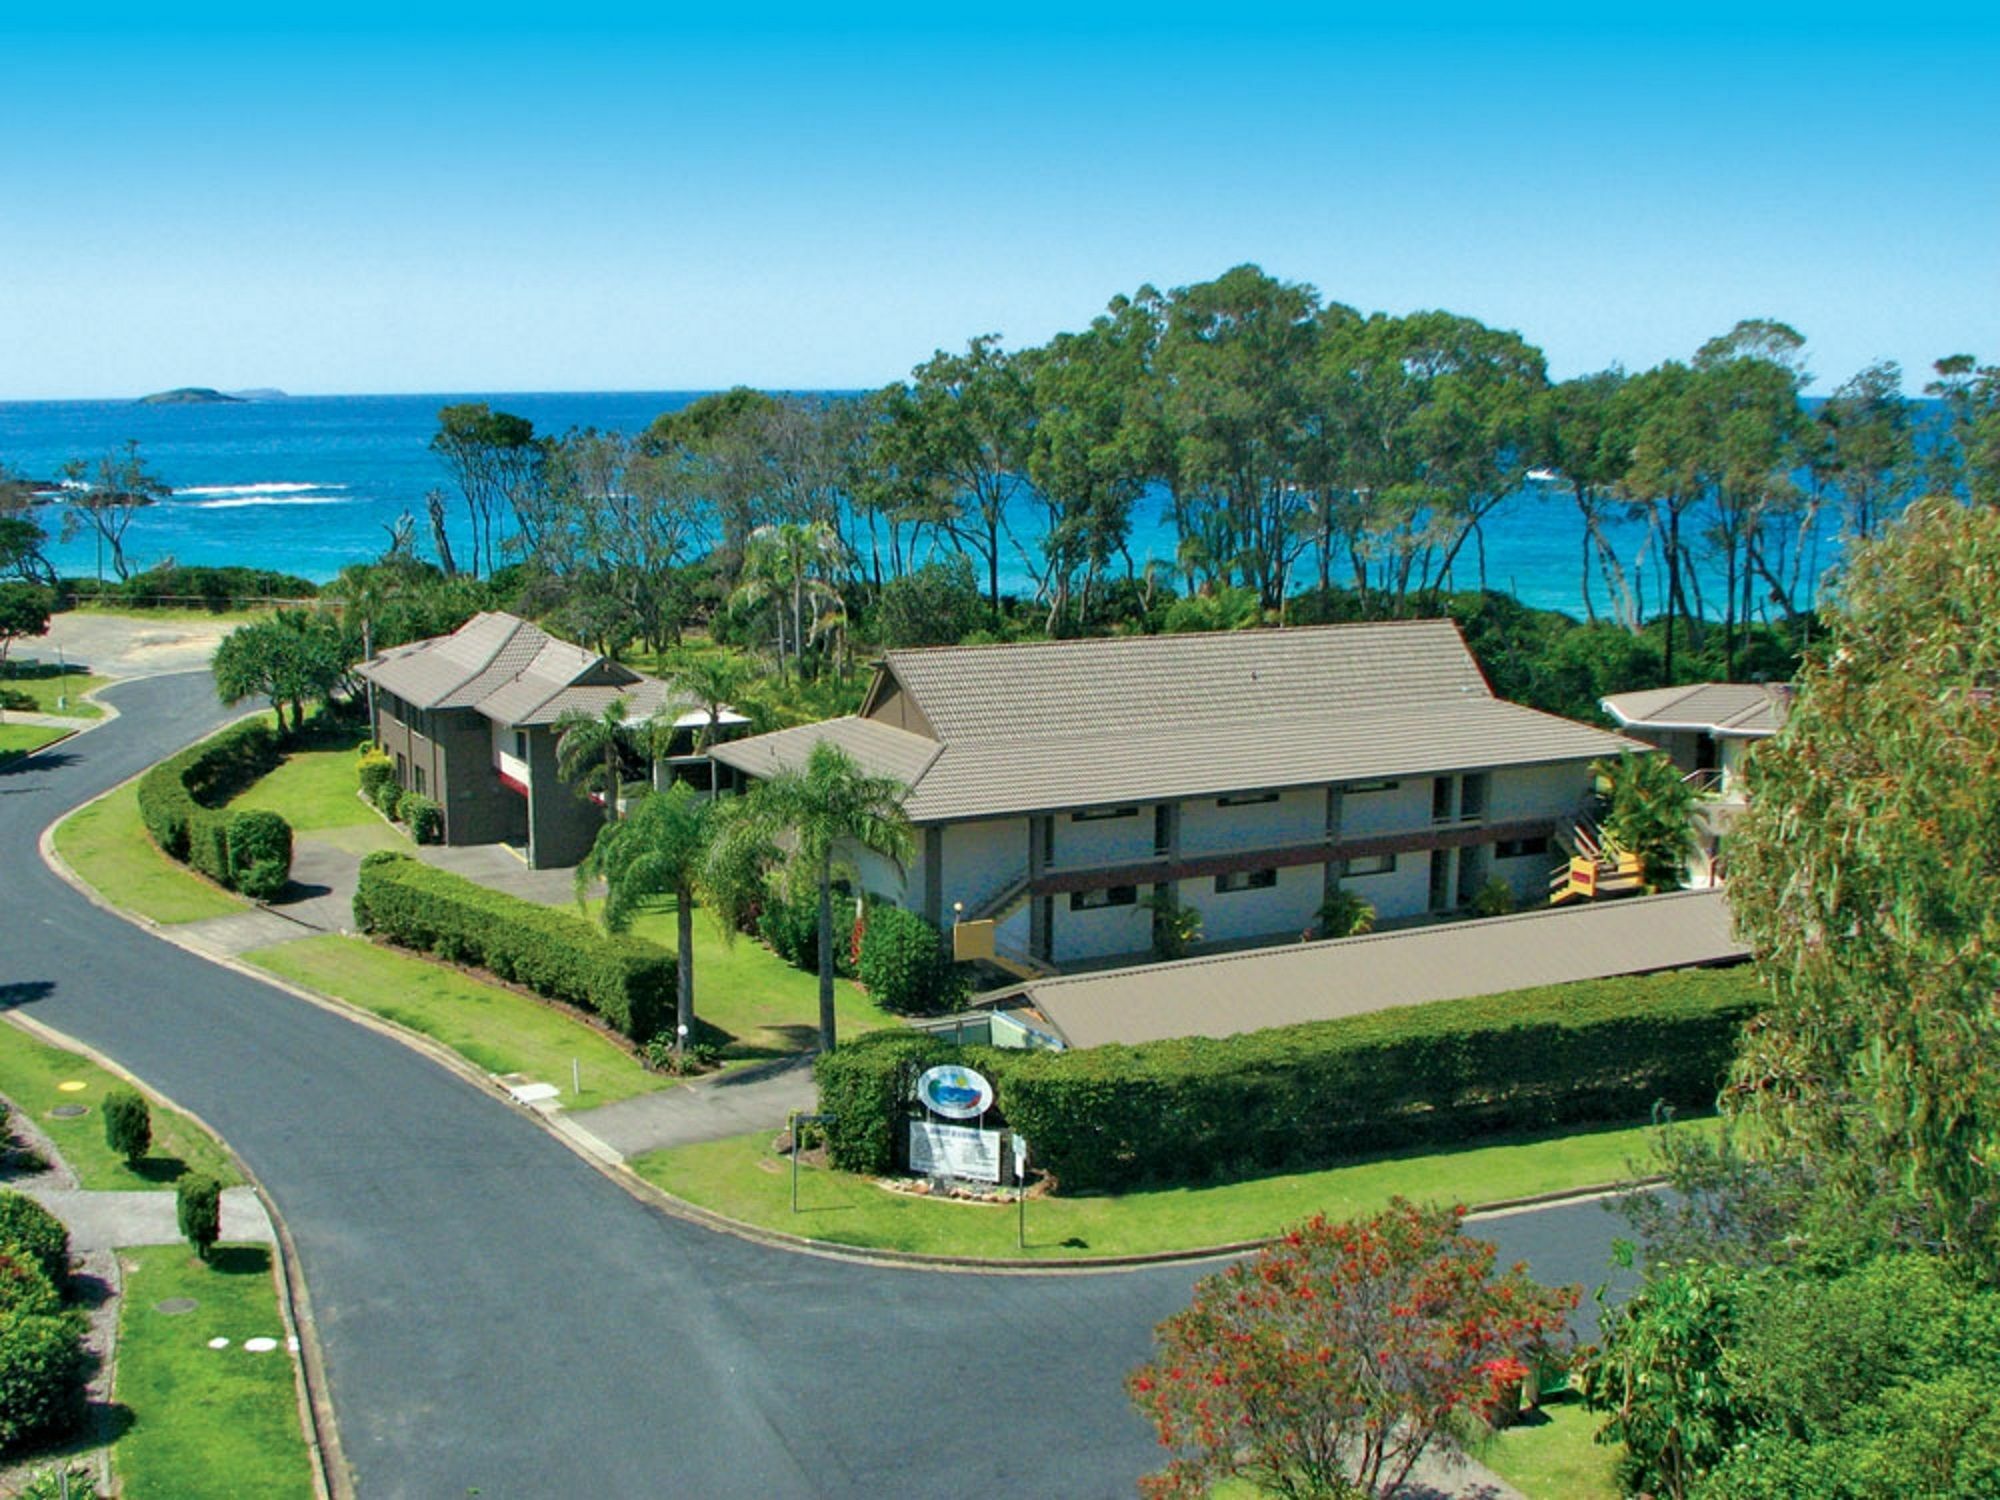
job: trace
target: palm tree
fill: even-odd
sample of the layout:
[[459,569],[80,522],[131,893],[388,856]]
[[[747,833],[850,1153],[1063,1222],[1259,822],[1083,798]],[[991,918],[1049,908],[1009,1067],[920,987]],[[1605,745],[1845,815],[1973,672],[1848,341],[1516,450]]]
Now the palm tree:
[[556,719],[558,775],[585,791],[601,786],[604,796],[607,823],[616,822],[622,763],[621,752],[630,733],[625,721],[626,709],[623,699],[612,699],[596,717],[577,709],[566,710]]
[[834,957],[831,891],[837,847],[846,843],[877,853],[902,866],[915,852],[915,834],[900,804],[905,787],[892,779],[866,775],[849,754],[824,739],[813,747],[803,769],[783,771],[758,784],[745,800],[746,828],[781,837],[785,845],[785,878],[793,882],[811,880],[817,884],[819,1040],[822,1052],[836,1046],[834,999]]
[[730,602],[751,605],[772,603],[777,622],[777,650],[780,675],[784,676],[787,654],[799,659],[810,634],[816,635],[821,617],[842,608],[839,592],[831,580],[846,554],[836,530],[824,520],[805,523],[789,522],[759,527],[750,534],[744,553],[742,579]]
[[1603,820],[1603,828],[1619,847],[1640,857],[1646,884],[1654,890],[1675,890],[1684,883],[1687,861],[1695,846],[1692,818],[1695,796],[1676,765],[1664,752],[1635,753],[1626,751],[1616,759],[1593,762],[1592,772],[1607,789],[1610,807]]
[[738,653],[726,650],[700,652],[685,650],[670,654],[663,662],[662,679],[678,693],[694,699],[707,715],[707,722],[697,736],[693,753],[705,754],[717,738],[721,712],[735,706],[750,678],[750,665]]
[[592,881],[600,877],[607,883],[600,918],[607,933],[627,931],[634,914],[646,900],[671,895],[676,905],[678,954],[676,1056],[681,1056],[695,1025],[693,962],[693,912],[697,892],[702,889],[720,819],[721,805],[682,782],[665,791],[641,798],[629,818],[601,829],[592,849],[576,870],[576,894],[580,906]]

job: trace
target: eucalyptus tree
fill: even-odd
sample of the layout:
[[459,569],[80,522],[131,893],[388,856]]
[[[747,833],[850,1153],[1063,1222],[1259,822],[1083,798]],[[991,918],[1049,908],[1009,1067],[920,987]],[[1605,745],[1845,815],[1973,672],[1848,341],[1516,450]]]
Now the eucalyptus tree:
[[1399,613],[1414,596],[1434,594],[1450,580],[1463,549],[1481,536],[1482,522],[1518,487],[1534,450],[1538,405],[1548,382],[1542,353],[1516,334],[1445,312],[1421,312],[1405,317],[1374,315],[1327,341],[1319,361],[1329,414],[1342,425],[1348,489],[1356,496],[1349,539],[1356,586],[1378,608]]
[[1621,398],[1630,404],[1633,436],[1631,458],[1620,484],[1635,512],[1647,522],[1653,551],[1665,573],[1663,680],[1675,682],[1676,621],[1685,621],[1691,634],[1699,633],[1698,582],[1683,524],[1704,494],[1710,450],[1702,425],[1703,408],[1697,374],[1685,364],[1669,361],[1631,378]]
[[1633,439],[1631,402],[1621,399],[1628,381],[1624,371],[1614,368],[1555,384],[1544,394],[1540,451],[1571,495],[1582,525],[1580,589],[1587,617],[1594,622],[1597,616],[1592,587],[1593,573],[1603,578],[1612,618],[1626,630],[1637,633],[1642,623],[1639,596],[1606,528],[1621,506],[1618,489],[1628,466]]
[[886,429],[877,437],[876,455],[904,475],[940,484],[951,501],[946,526],[956,545],[978,557],[985,578],[988,603],[997,620],[1000,610],[999,574],[1003,536],[1011,542],[1007,510],[1022,482],[1031,411],[1027,382],[1014,357],[1001,347],[999,334],[983,334],[970,340],[963,354],[940,350],[912,371],[908,399],[889,405]]
[[[900,802],[906,788],[895,780],[867,775],[848,753],[824,739],[814,746],[800,769],[782,771],[757,784],[742,802],[741,827],[730,832],[736,846],[781,839],[784,845],[782,878],[795,889],[817,889],[819,1046],[825,1052],[836,1046],[832,885],[838,865],[848,850],[865,850],[902,866],[914,855],[915,835]],[[718,854],[718,864],[730,863],[730,850],[726,847]]]
[[774,517],[769,514],[769,473],[764,454],[765,426],[780,404],[769,395],[741,386],[699,398],[684,408],[658,416],[640,438],[640,450],[650,458],[676,460],[682,474],[711,509],[717,542],[732,557],[741,557],[752,531]]
[[1934,487],[1945,494],[1962,492],[1977,505],[2000,505],[2000,366],[1979,364],[1970,354],[1955,354],[1935,362],[1936,379],[1926,387],[1926,392],[1943,403],[1947,418],[1947,441],[1938,444],[1933,463]]
[[490,571],[499,563],[502,517],[512,514],[517,529],[531,529],[537,524],[544,451],[528,418],[493,410],[483,401],[447,405],[439,411],[439,426],[429,445],[457,486],[466,506],[472,533],[471,572]]
[[1187,559],[1186,579],[1192,588],[1196,566],[1205,567],[1218,583],[1240,577],[1269,609],[1280,605],[1303,533],[1298,520],[1307,505],[1296,479],[1306,397],[1305,383],[1315,345],[1319,295],[1309,284],[1282,282],[1253,265],[1241,265],[1213,281],[1175,289],[1164,303],[1164,324],[1155,361],[1163,387],[1162,411],[1171,439],[1170,484],[1182,536],[1205,535],[1206,545]]
[[704,893],[709,863],[726,807],[682,781],[641,799],[628,818],[600,829],[593,847],[574,872],[577,901],[582,906],[591,883],[601,877],[607,886],[599,917],[607,933],[623,933],[648,901],[670,896],[675,903],[677,938],[677,1019],[674,1053],[680,1058],[696,1024],[693,954],[693,915],[698,896]]
[[1865,540],[1913,496],[1919,477],[1912,405],[1902,391],[1902,372],[1894,361],[1882,361],[1867,366],[1836,389],[1815,414],[1816,437],[1811,468],[1815,483],[1838,503],[1845,533]]
[[93,461],[72,458],[60,471],[67,490],[61,537],[66,542],[88,529],[100,543],[99,577],[102,573],[102,550],[108,547],[113,571],[122,582],[132,575],[123,547],[123,537],[137,513],[172,495],[171,486],[152,471],[140,453],[138,441],[129,439],[122,450],[114,450]]
[[[931,465],[917,436],[921,419],[911,387],[895,382],[855,403],[863,419],[857,447],[850,450],[852,466],[845,482],[857,526],[865,525],[869,540],[870,581],[878,588],[909,573],[929,555],[926,537],[948,536],[956,515],[952,482]],[[877,525],[886,533],[886,574],[883,540]],[[954,548],[962,558],[965,550],[954,541]]]

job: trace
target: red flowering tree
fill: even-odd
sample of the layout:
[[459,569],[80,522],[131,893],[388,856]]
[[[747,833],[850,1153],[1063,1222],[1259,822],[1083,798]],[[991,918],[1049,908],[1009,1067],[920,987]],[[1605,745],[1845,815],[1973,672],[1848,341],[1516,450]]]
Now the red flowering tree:
[[1148,1496],[1201,1496],[1225,1476],[1242,1475],[1270,1493],[1290,1497],[1385,1496],[1396,1490],[1426,1450],[1456,1448],[1494,1397],[1500,1376],[1560,1337],[1577,1291],[1540,1287],[1519,1267],[1494,1275],[1495,1247],[1462,1234],[1463,1208],[1425,1207],[1398,1200],[1373,1218],[1335,1224],[1317,1215],[1256,1255],[1198,1283],[1191,1306],[1155,1329],[1156,1357],[1127,1378],[1128,1391],[1175,1457],[1141,1486]]

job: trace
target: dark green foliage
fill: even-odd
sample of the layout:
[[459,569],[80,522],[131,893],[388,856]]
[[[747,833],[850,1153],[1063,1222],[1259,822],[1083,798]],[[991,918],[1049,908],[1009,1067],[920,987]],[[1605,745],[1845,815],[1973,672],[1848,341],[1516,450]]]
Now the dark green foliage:
[[226,826],[225,839],[233,887],[255,900],[271,900],[287,885],[292,854],[292,830],[284,818],[274,811],[251,809],[232,813]]
[[[1748,968],[1596,981],[1409,1007],[1219,1039],[1189,1039],[1065,1052],[979,1051],[975,1065],[996,1083],[998,1107],[1066,1190],[1117,1190],[1145,1183],[1226,1178],[1273,1170],[1305,1170],[1332,1165],[1360,1153],[1468,1139],[1490,1131],[1633,1119],[1661,1101],[1695,1108],[1712,1104],[1741,1024],[1758,1010],[1762,993]],[[895,1083],[873,1075],[902,1066],[907,1056],[868,1037],[835,1060],[816,1063],[824,1107],[830,1085],[850,1098],[847,1108],[899,1107]],[[848,1170],[879,1172],[894,1120],[849,1118],[833,1133],[834,1164]],[[918,1047],[926,1063],[971,1058],[939,1040],[897,1038]]]
[[33,1255],[18,1245],[0,1243],[0,1318],[24,1315],[45,1315],[60,1312],[62,1305],[62,1293]]
[[70,1314],[44,1315],[25,1314],[0,1316],[0,1449],[13,1451],[32,1443],[64,1435],[78,1427],[85,1412],[85,1378],[87,1361],[80,1319]]
[[969,559],[961,555],[923,565],[885,584],[869,618],[876,638],[885,648],[956,644],[990,618]]
[[813,1063],[821,1113],[834,1117],[825,1130],[832,1163],[841,1170],[874,1175],[893,1171],[897,1152],[896,1131],[907,1110],[916,1078],[925,1068],[945,1062],[961,1062],[978,1070],[1000,1087],[1002,1055],[989,1048],[961,1048],[944,1038],[903,1030],[867,1033],[835,1051],[821,1053]]
[[952,1011],[962,1003],[969,987],[965,971],[951,960],[939,931],[917,913],[882,905],[868,912],[860,946],[858,976],[875,1000],[886,1009],[899,1014],[932,1015]]
[[134,1090],[119,1088],[107,1092],[101,1107],[106,1143],[131,1166],[147,1156],[151,1142],[150,1110],[146,1100]]
[[[780,884],[774,884],[757,920],[757,935],[792,966],[810,973],[816,971],[818,962],[818,895],[809,885],[788,893]],[[851,916],[851,901],[837,892],[834,899],[837,973],[852,975],[852,965],[841,938],[847,925],[842,916]]]
[[393,820],[398,817],[405,794],[401,786],[391,777],[378,782],[371,797],[378,809],[384,816]]
[[578,916],[500,893],[397,853],[381,851],[363,859],[354,907],[357,925],[364,931],[451,962],[477,966],[546,997],[593,1011],[622,1034],[642,1042],[671,1024],[676,995],[674,954],[658,945],[627,935],[608,936]]
[[235,566],[162,566],[95,590],[98,601],[125,607],[201,607],[219,613],[239,604],[305,600],[317,596],[319,587],[304,578],[269,570]]
[[16,638],[46,634],[55,599],[50,591],[36,584],[11,581],[0,581],[0,663],[5,661],[8,648]]
[[39,712],[40,705],[37,699],[27,692],[0,686],[0,711]]
[[410,791],[401,797],[398,804],[398,815],[408,828],[412,838],[419,844],[437,844],[443,837],[442,813],[438,803],[427,795]]
[[[142,777],[137,793],[140,814],[155,842],[167,854],[190,865],[219,884],[264,899],[260,892],[281,889],[289,872],[291,832],[280,816],[272,813],[229,813],[224,806],[231,797],[276,767],[280,759],[278,738],[270,723],[260,717],[230,728],[158,764]],[[231,839],[240,822],[242,833],[251,840],[251,851],[240,861],[232,854]],[[258,889],[240,884],[246,875]]]
[[69,1270],[69,1239],[67,1230],[59,1218],[40,1204],[20,1193],[0,1190],[0,1245],[18,1246],[35,1260],[52,1283],[59,1288],[67,1286]]
[[357,767],[357,778],[360,791],[372,803],[377,802],[380,789],[385,783],[392,782],[394,774],[393,761],[388,755],[372,750],[365,750],[359,759]]
[[180,1231],[201,1258],[206,1260],[220,1235],[220,1186],[216,1179],[208,1175],[190,1172],[182,1175],[176,1182],[177,1223]]

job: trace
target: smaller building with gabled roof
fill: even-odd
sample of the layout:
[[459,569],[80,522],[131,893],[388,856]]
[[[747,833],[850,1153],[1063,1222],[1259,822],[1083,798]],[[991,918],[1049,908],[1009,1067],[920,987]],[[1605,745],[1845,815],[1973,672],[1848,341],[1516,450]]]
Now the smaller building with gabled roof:
[[[555,723],[572,710],[594,718],[616,701],[634,725],[669,714],[691,734],[708,716],[659,680],[558,638],[514,614],[484,611],[452,633],[391,648],[357,665],[357,674],[371,684],[375,740],[394,759],[397,783],[437,801],[443,813],[444,843],[456,845],[504,842],[521,845],[532,868],[573,865],[588,852],[605,817],[601,803],[577,791],[557,775]],[[742,717],[729,712],[723,720],[740,726]]]
[[1790,708],[1793,689],[1785,684],[1703,683],[1611,695],[1600,704],[1624,732],[1662,749],[1702,790],[1741,799],[1745,762],[1750,746],[1782,729]]
[[858,714],[718,747],[715,759],[753,778],[799,766],[822,739],[845,749],[867,772],[899,781],[922,848],[907,872],[857,859],[868,887],[938,923],[990,924],[995,956],[1016,973],[1146,955],[1153,944],[1153,895],[1200,911],[1204,940],[1234,943],[1300,936],[1335,890],[1351,891],[1388,920],[1460,909],[1496,877],[1528,901],[1544,898],[1556,832],[1574,820],[1590,791],[1589,763],[1636,742],[1496,698],[1454,624],[1439,620],[890,651]]

